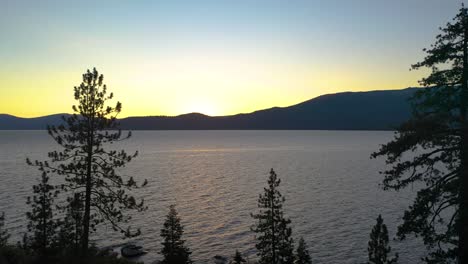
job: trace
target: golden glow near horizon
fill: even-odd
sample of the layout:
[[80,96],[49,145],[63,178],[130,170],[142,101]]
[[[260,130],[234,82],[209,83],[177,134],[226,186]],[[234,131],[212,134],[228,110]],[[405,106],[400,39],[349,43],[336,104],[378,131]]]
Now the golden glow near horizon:
[[420,50],[432,43],[439,27],[451,19],[459,7],[458,1],[398,1],[384,2],[363,0],[358,8],[351,2],[331,2],[298,1],[294,3],[272,0],[246,1],[184,1],[127,3],[127,1],[93,2],[93,9],[85,0],[68,4],[44,0],[39,2],[8,1],[0,10],[0,35],[5,36],[0,43],[0,112],[23,117],[33,117],[70,111],[73,104],[73,87],[80,84],[82,74],[89,68],[96,67],[105,77],[105,83],[123,105],[121,116],[175,115],[196,112],[212,115],[229,115],[249,112],[277,106],[282,107],[296,104],[324,94],[351,91],[399,89],[417,85],[417,81],[426,75],[428,71],[408,71],[410,65],[422,59],[424,55]]
[[[371,69],[359,68],[359,70],[333,71],[310,65],[300,67],[296,65],[266,64],[249,61],[233,61],[228,58],[219,58],[219,60],[201,61],[196,58],[192,60],[183,59],[157,64],[145,64],[144,68],[133,69],[122,66],[116,67],[112,65],[96,68],[105,76],[104,80],[110,91],[114,92],[115,99],[123,103],[123,111],[120,117],[156,115],[175,115],[196,112],[214,116],[244,113],[277,106],[283,107],[299,103],[323,94],[347,91],[363,91],[381,89],[399,89],[417,85],[416,81],[421,77],[422,73],[410,72],[405,69],[396,74],[377,75]],[[22,117],[33,117],[58,113],[71,112],[71,107],[75,102],[73,98],[73,86],[80,84],[80,76],[85,70],[77,67],[76,70],[58,71],[51,75],[45,71],[37,70],[17,73],[1,71],[0,76],[0,87],[16,87],[3,91],[0,100],[0,113],[7,113]],[[22,76],[33,76],[26,79]],[[141,64],[134,61],[133,65]],[[381,82],[385,78],[387,82]]]

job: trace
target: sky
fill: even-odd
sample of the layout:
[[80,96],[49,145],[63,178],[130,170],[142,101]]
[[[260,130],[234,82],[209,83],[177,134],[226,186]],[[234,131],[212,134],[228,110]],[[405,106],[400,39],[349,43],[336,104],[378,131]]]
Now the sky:
[[464,1],[456,0],[290,0],[237,0],[105,1],[42,1],[0,0],[0,112],[23,117],[33,117],[58,113],[70,113],[73,103],[73,87],[79,85],[84,72],[95,67],[103,74],[108,88],[123,105],[121,116],[176,115],[193,112],[215,115],[245,113],[276,106],[282,107],[296,104],[323,94],[351,91],[399,89],[418,85],[418,80],[429,73],[425,70],[409,71],[410,65],[419,61],[424,57],[423,49],[433,43],[439,27],[443,26],[453,18]]

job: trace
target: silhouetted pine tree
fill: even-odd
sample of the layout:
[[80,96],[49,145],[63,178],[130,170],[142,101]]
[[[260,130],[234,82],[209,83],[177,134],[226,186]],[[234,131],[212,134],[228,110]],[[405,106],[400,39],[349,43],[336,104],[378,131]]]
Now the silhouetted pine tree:
[[104,76],[94,69],[83,74],[83,80],[81,84],[74,88],[74,96],[78,104],[73,106],[74,115],[64,117],[65,125],[48,127],[48,132],[63,149],[59,152],[55,151],[48,153],[51,162],[41,162],[37,161],[33,163],[28,160],[29,164],[37,166],[46,173],[58,174],[65,177],[65,183],[61,185],[62,189],[70,194],[79,193],[83,201],[82,237],[81,246],[83,255],[87,253],[90,232],[95,229],[97,225],[103,222],[109,223],[115,231],[119,231],[128,236],[134,236],[139,234],[139,230],[133,232],[128,228],[124,228],[120,223],[127,223],[131,216],[122,214],[124,209],[131,209],[142,211],[146,209],[142,200],[138,203],[135,198],[126,192],[139,187],[132,177],[126,179],[117,173],[116,169],[124,166],[137,156],[137,152],[130,155],[123,150],[108,150],[105,146],[130,137],[130,132],[124,137],[118,126],[116,119],[122,108],[121,102],[117,102],[113,107],[106,104],[113,98],[113,93],[107,94],[107,88],[103,81]]
[[386,225],[382,223],[384,222],[380,214],[377,219],[377,223],[372,229],[370,236],[370,240],[368,243],[368,249],[369,263],[376,264],[386,264],[397,263],[398,255],[391,259],[388,258],[388,255],[391,251],[391,247],[388,245],[389,243],[388,233]]
[[83,207],[81,195],[78,193],[76,193],[73,198],[68,197],[68,204],[66,207],[66,214],[64,218],[60,221],[57,241],[62,247],[66,247],[70,250],[75,254],[79,253],[79,247],[82,237],[83,229],[82,231],[83,226],[82,222],[83,218]]
[[241,264],[246,262],[247,261],[243,258],[241,253],[237,250],[236,249],[235,255],[234,253],[233,259],[231,263],[236,264]]
[[163,239],[162,245],[163,247],[160,253],[164,256],[162,263],[165,264],[187,264],[192,263],[190,256],[191,253],[188,247],[185,246],[185,240],[182,239],[183,232],[183,227],[180,222],[180,219],[174,205],[171,204],[169,212],[164,223],[164,227],[161,231],[161,236]]
[[299,241],[298,246],[296,252],[296,257],[295,264],[310,264],[312,263],[310,255],[307,249],[307,246],[303,238],[301,237]]
[[7,243],[10,236],[4,226],[5,226],[5,214],[3,211],[0,215],[0,248],[6,246]]
[[28,231],[32,233],[32,235],[30,243],[31,249],[44,256],[50,254],[50,250],[54,242],[56,234],[56,224],[53,211],[54,201],[58,193],[53,186],[49,184],[49,178],[46,173],[42,172],[39,184],[33,185],[33,191],[34,195],[31,197],[27,197],[27,204],[31,206],[31,211],[26,213],[26,215],[29,221],[28,226]]
[[260,257],[259,263],[264,264],[281,264],[292,263],[294,262],[293,245],[293,240],[291,236],[290,220],[284,217],[283,209],[282,209],[285,199],[281,194],[278,189],[280,181],[273,169],[271,169],[268,181],[268,188],[264,188],[264,193],[259,195],[258,204],[260,210],[258,214],[252,214],[252,217],[258,221],[256,225],[251,228],[253,232],[257,233],[256,238],[257,240],[256,247],[258,251],[257,255]]
[[421,85],[431,88],[420,89],[412,99],[414,113],[412,119],[401,126],[392,141],[382,146],[378,152],[373,153],[373,157],[386,156],[388,164],[392,165],[391,169],[384,171],[384,188],[397,190],[410,186],[415,182],[422,182],[423,186],[418,192],[413,204],[405,212],[403,217],[404,223],[398,227],[398,236],[402,239],[412,233],[421,237],[430,250],[430,254],[425,260],[430,263],[441,262],[457,259],[459,263],[468,263],[468,122],[467,118],[468,102],[468,10],[463,5],[453,21],[441,29],[442,33],[436,36],[436,40],[430,49],[423,49],[427,54],[423,61],[412,66],[413,70],[426,67],[432,69],[432,73],[420,81]]

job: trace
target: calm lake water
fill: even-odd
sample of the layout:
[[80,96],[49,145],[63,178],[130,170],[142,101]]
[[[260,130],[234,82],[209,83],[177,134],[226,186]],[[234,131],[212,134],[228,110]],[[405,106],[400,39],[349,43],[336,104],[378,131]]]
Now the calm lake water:
[[[142,228],[143,235],[133,240],[141,244],[151,252],[141,259],[148,263],[161,258],[158,254],[161,240],[159,235],[169,204],[176,204],[184,226],[186,239],[196,263],[211,263],[213,255],[231,256],[237,249],[251,259],[255,258],[254,235],[249,228],[255,222],[249,215],[257,210],[257,198],[265,186],[270,168],[274,168],[282,180],[281,191],[286,198],[285,211],[292,221],[293,235],[296,240],[301,236],[305,238],[314,263],[364,263],[367,259],[367,244],[370,231],[378,214],[382,215],[392,238],[404,210],[412,200],[415,190],[407,190],[398,192],[384,191],[379,187],[382,177],[378,172],[385,168],[384,160],[371,160],[368,156],[380,146],[392,138],[393,132],[347,131],[134,131],[132,138],[111,147],[125,149],[129,152],[138,150],[140,155],[120,172],[140,180],[148,179],[149,183],[147,187],[138,191],[136,196],[145,198],[149,209],[142,215],[135,215],[132,224]],[[47,151],[56,150],[56,145],[45,131],[0,131],[0,211],[5,211],[7,227],[13,235],[12,241],[17,240],[26,229],[25,213],[28,209],[25,200],[39,174],[36,169],[25,165],[26,157],[45,160]],[[400,255],[401,263],[417,263],[424,250],[418,241],[412,240],[402,242],[392,241],[392,246]],[[103,227],[94,236],[94,241],[100,246],[115,245],[126,241],[108,227]]]

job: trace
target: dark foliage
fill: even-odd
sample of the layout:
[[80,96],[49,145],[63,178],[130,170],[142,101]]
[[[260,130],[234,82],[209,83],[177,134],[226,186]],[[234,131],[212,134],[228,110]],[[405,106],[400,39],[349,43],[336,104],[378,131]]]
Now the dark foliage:
[[1,248],[7,245],[8,240],[10,236],[5,228],[5,214],[3,211],[0,215],[0,248]]
[[17,246],[7,245],[5,246],[0,248],[0,263],[3,264],[39,264],[39,262],[36,257],[32,255],[30,251],[25,250]]
[[3,248],[0,248],[0,263],[3,264],[74,264],[80,264],[84,263],[89,264],[143,264],[141,263],[127,260],[98,250],[92,247],[90,248],[87,256],[83,258],[77,256],[73,254],[67,254],[67,252],[61,252],[61,254],[55,254],[50,256],[46,259],[36,255],[30,251],[21,247],[9,245]]
[[60,220],[59,224],[59,228],[57,236],[57,242],[64,250],[68,250],[70,254],[71,253],[77,255],[79,252],[79,246],[82,239],[83,229],[83,209],[84,207],[82,203],[83,199],[81,198],[79,193],[76,193],[73,198],[68,197],[68,204],[66,207],[66,213],[64,218]]
[[389,245],[389,240],[387,228],[383,221],[383,220],[380,214],[377,219],[377,223],[372,229],[370,236],[370,240],[368,243],[368,249],[369,263],[376,264],[387,264],[396,263],[398,258],[398,254],[393,258],[388,257],[391,251],[391,247]]
[[235,255],[234,253],[233,260],[230,262],[233,264],[241,264],[246,262],[247,261],[243,258],[241,253],[237,250],[236,249]]
[[277,176],[273,169],[271,169],[268,181],[268,187],[264,189],[264,193],[259,195],[258,204],[258,208],[261,210],[256,214],[252,214],[252,217],[257,220],[257,224],[251,228],[256,234],[257,244],[256,242],[257,253],[260,258],[259,263],[264,264],[291,264],[294,262],[293,245],[293,240],[291,237],[292,230],[288,225],[292,222],[284,216],[283,209],[283,204],[286,200],[279,191],[280,180]]
[[164,227],[161,230],[161,236],[163,239],[162,245],[163,247],[160,253],[164,256],[162,263],[165,264],[188,264],[192,263],[190,256],[191,253],[189,249],[185,244],[185,240],[182,239],[183,233],[183,227],[180,222],[180,219],[174,205],[171,205],[169,212],[164,223]]
[[373,153],[373,157],[386,156],[387,164],[392,165],[391,169],[382,172],[385,176],[383,183],[384,189],[400,190],[417,182],[422,182],[422,187],[418,192],[413,204],[404,213],[403,224],[399,226],[398,235],[402,240],[409,234],[421,236],[431,253],[424,260],[429,263],[446,263],[457,260],[458,263],[468,263],[468,193],[468,125],[467,118],[468,96],[468,20],[467,9],[463,5],[454,20],[441,29],[442,33],[436,36],[436,42],[428,49],[424,49],[427,55],[422,62],[413,65],[413,70],[426,67],[432,69],[432,73],[419,83],[430,88],[420,89],[412,99],[413,117],[399,128],[393,140],[382,146],[378,152]]
[[301,237],[299,241],[298,246],[296,250],[296,255],[295,264],[311,264],[312,262],[310,255],[307,249],[307,246],[303,238]]
[[130,131],[125,137],[118,128],[116,117],[123,107],[119,101],[112,107],[106,103],[113,98],[113,93],[107,94],[107,88],[103,81],[103,76],[94,69],[83,74],[83,82],[78,86],[74,88],[74,96],[78,104],[73,106],[74,115],[64,117],[64,125],[48,127],[48,132],[56,142],[62,147],[62,151],[55,151],[47,153],[51,161],[37,161],[33,163],[28,160],[29,164],[37,166],[45,174],[56,174],[64,177],[64,183],[60,185],[62,191],[74,199],[79,198],[76,202],[83,206],[81,224],[81,246],[84,255],[89,245],[89,234],[96,229],[97,225],[103,222],[109,223],[115,231],[119,231],[128,236],[134,236],[139,234],[139,229],[135,232],[123,227],[121,223],[127,223],[131,217],[123,214],[123,210],[130,209],[141,211],[146,209],[142,199],[139,203],[128,191],[139,187],[132,177],[125,178],[117,173],[116,169],[124,166],[137,156],[137,152],[130,155],[123,150],[110,150],[104,147],[113,143],[131,137]]

